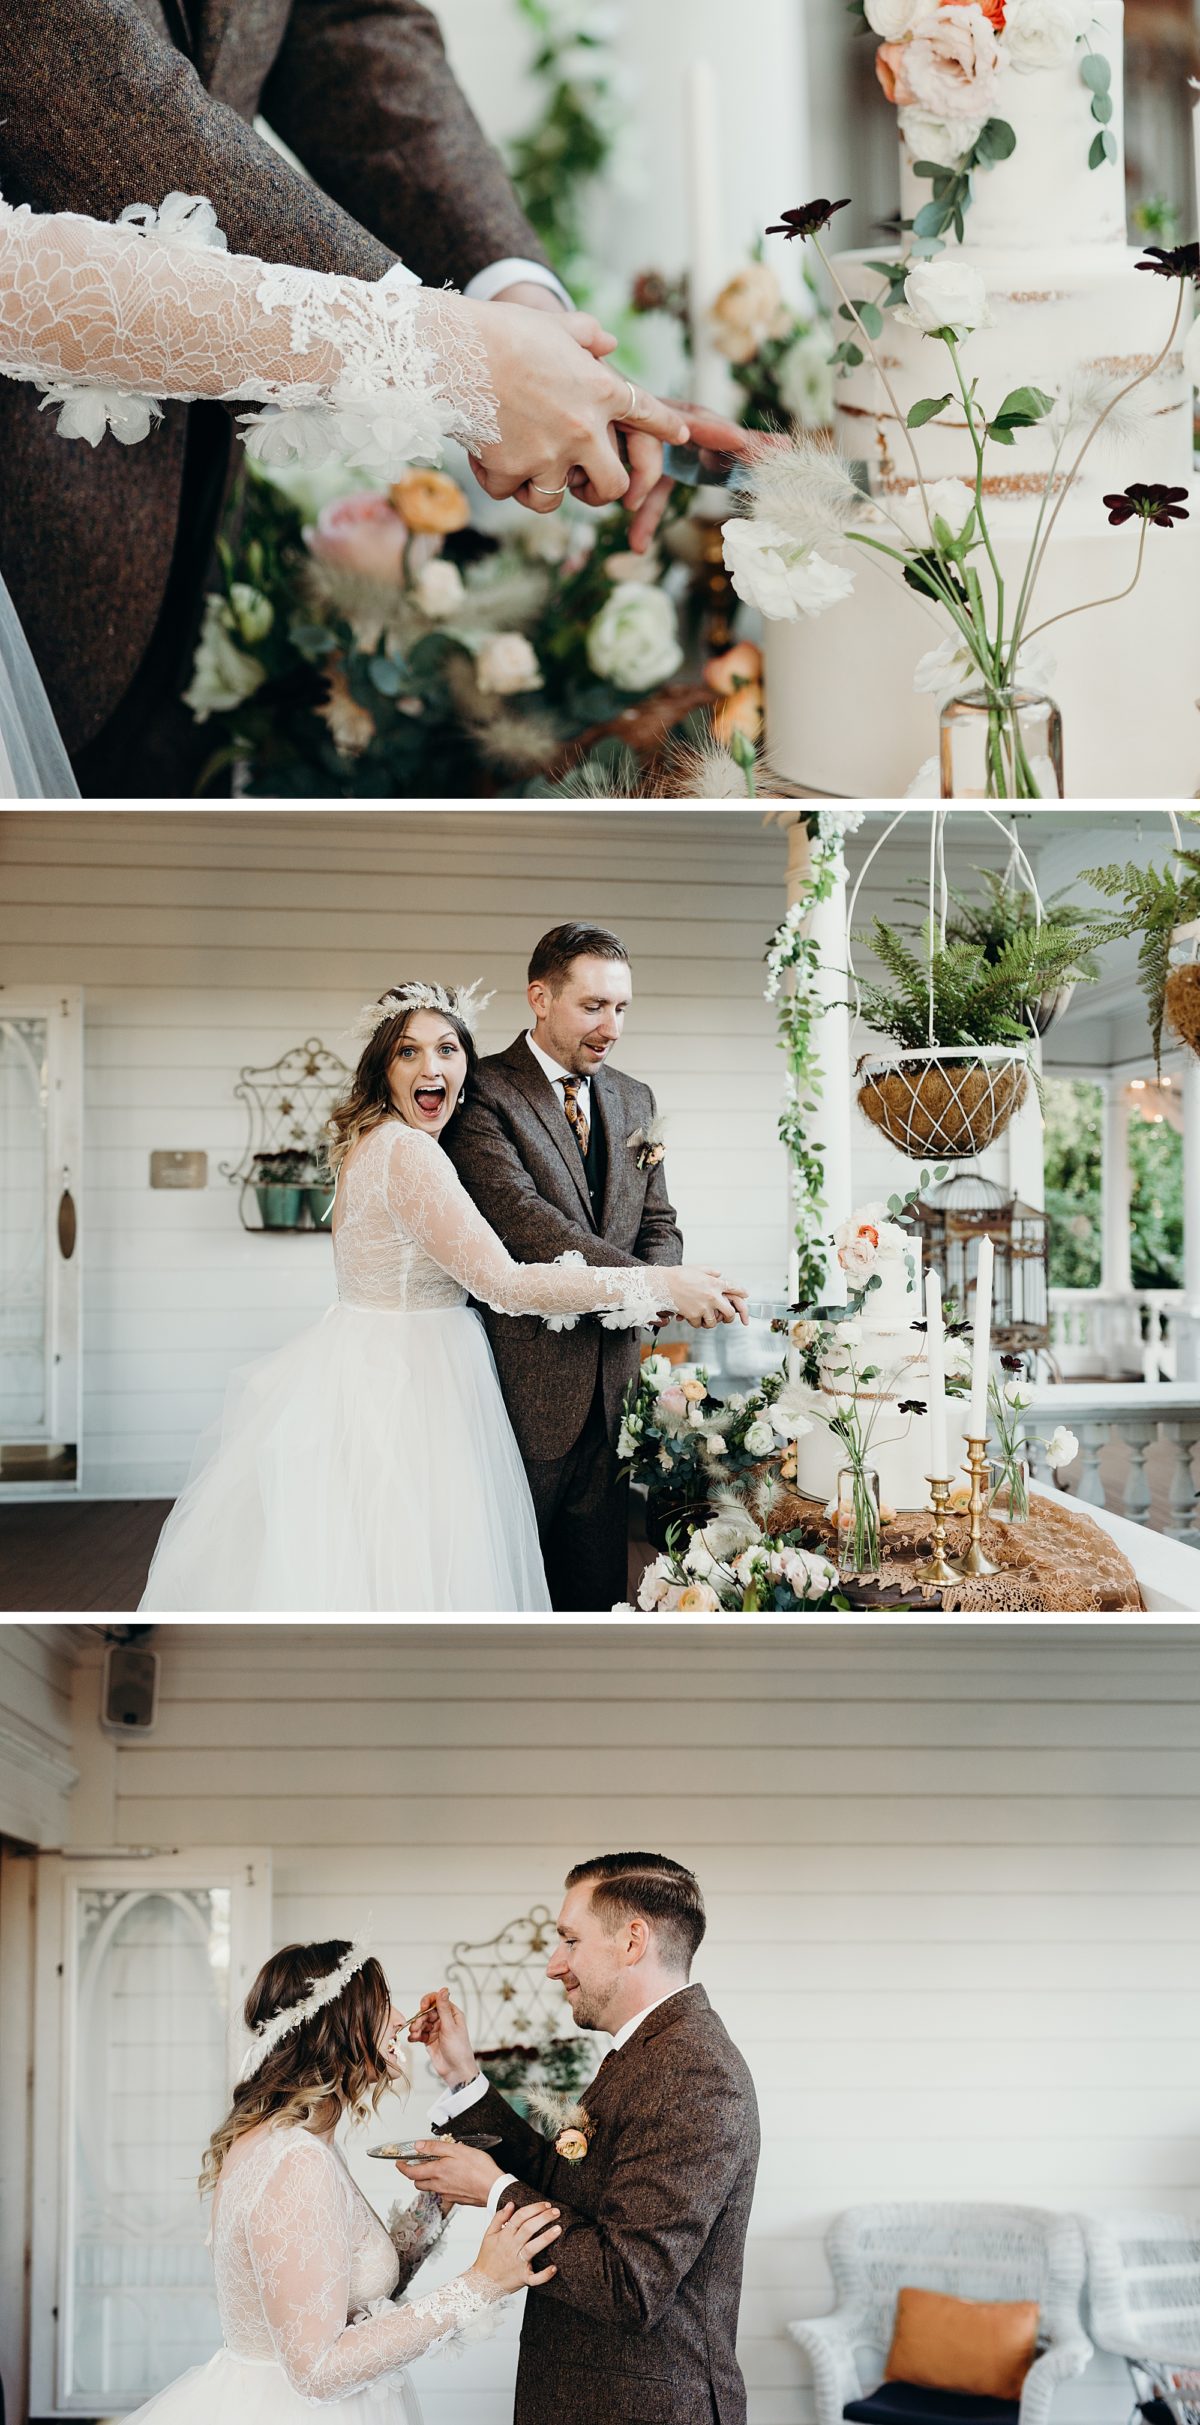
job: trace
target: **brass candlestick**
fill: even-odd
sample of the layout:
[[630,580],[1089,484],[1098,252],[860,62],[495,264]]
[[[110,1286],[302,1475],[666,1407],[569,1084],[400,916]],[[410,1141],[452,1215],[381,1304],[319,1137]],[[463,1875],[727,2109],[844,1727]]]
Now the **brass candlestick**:
[[946,1511],[951,1489],[950,1480],[929,1476],[928,1480],[933,1502],[932,1554],[928,1563],[916,1570],[916,1579],[923,1584],[944,1585],[962,1580],[963,1569],[948,1559],[945,1552],[946,1536]]
[[967,1437],[967,1464],[971,1485],[969,1508],[970,1526],[970,1541],[962,1572],[971,1575],[988,1575],[1000,1571],[998,1564],[988,1558],[982,1547],[982,1530],[985,1508],[985,1493],[988,1470],[986,1455],[986,1437]]

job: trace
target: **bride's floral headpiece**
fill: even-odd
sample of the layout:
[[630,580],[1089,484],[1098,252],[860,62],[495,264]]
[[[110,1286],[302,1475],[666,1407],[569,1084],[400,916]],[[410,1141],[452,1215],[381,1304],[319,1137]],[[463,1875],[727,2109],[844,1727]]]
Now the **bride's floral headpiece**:
[[324,2008],[336,2001],[348,1983],[372,1957],[369,1948],[352,1945],[335,1970],[310,1983],[310,1993],[307,1998],[283,2009],[258,2027],[239,2068],[238,2083],[243,2085],[254,2076],[282,2042]]
[[420,1009],[435,1010],[459,1020],[474,1034],[476,1022],[493,998],[493,992],[482,992],[482,979],[466,987],[443,987],[415,981],[388,992],[378,1001],[365,1006],[355,1019],[349,1031],[352,1039],[364,1050],[381,1026],[395,1018]]

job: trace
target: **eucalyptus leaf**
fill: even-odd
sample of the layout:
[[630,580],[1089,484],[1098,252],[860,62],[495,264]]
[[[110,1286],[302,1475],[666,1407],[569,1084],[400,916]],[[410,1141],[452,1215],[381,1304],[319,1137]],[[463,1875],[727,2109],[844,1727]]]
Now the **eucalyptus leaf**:
[[1080,70],[1082,81],[1095,93],[1107,92],[1111,88],[1112,72],[1109,60],[1102,54],[1093,51],[1088,53],[1082,61]]
[[1103,126],[1113,118],[1114,106],[1111,93],[1096,93],[1092,101],[1091,108],[1091,116]]
[[1015,151],[1017,140],[1015,130],[1008,122],[1000,118],[992,118],[987,121],[974,147],[974,156],[980,163],[994,164],[1010,158]]
[[862,326],[870,337],[874,339],[882,335],[884,327],[883,314],[878,305],[870,301],[863,301],[859,307],[859,318]]

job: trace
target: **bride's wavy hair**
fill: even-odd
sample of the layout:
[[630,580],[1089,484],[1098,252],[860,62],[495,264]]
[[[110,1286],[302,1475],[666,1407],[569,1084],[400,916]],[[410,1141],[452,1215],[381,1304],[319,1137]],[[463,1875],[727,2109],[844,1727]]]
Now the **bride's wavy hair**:
[[[383,1021],[365,1045],[345,1093],[333,1106],[327,1128],[327,1159],[333,1176],[357,1140],[394,1113],[388,1082],[388,1070],[411,1020],[423,1005],[416,1004]],[[478,1049],[467,1022],[454,1013],[438,1011],[463,1046],[467,1061],[463,1093],[478,1064]],[[379,998],[381,1002],[404,989],[400,984]]]
[[[252,2076],[235,2087],[231,2109],[210,2139],[199,2178],[202,2193],[216,2186],[226,2154],[239,2136],[261,2123],[308,2126],[329,2105],[362,2119],[375,2110],[389,2082],[381,2051],[391,2009],[390,1989],[380,1963],[371,1957],[349,1979],[339,1995],[283,2039]],[[348,1939],[285,1946],[264,1963],[245,2001],[244,2020],[252,2034],[278,2014],[307,1999],[313,1982],[329,1976],[352,1949]]]

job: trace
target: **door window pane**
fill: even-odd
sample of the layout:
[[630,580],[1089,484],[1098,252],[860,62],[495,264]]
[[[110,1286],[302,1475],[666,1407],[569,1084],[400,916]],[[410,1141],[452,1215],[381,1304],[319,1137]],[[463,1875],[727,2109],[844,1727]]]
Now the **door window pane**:
[[226,2107],[225,2055],[229,1997],[231,1894],[225,1887],[178,1889],[81,1888],[76,1896],[73,2118],[68,2273],[71,2295],[66,2395],[77,2405],[130,2406],[213,2353],[221,2341],[205,2240],[209,2214],[196,2189],[202,2149]]

